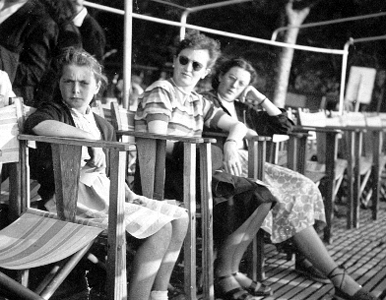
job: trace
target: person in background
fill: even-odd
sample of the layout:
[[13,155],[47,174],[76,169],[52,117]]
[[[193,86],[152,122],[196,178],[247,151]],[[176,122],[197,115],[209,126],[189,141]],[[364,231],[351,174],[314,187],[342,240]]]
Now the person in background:
[[[138,104],[138,99],[140,95],[144,92],[144,90],[142,86],[143,77],[142,75],[132,74],[129,95],[129,105],[128,109],[132,111],[136,111]],[[124,86],[123,78],[119,79],[118,80],[116,76],[115,81],[116,81],[115,90],[116,97],[119,104],[122,104],[123,94],[123,84]]]
[[58,37],[58,27],[39,0],[0,0],[0,69],[7,72],[11,80],[15,94],[23,98],[26,105],[35,106],[34,100],[37,89],[41,86],[43,77],[49,68]]
[[[323,199],[317,186],[310,180],[299,173],[277,165],[265,163],[265,181],[269,186],[269,190],[279,200],[263,223],[262,228],[270,234],[271,240],[275,243],[280,243],[289,239],[293,239],[296,248],[303,256],[303,264],[299,265],[301,272],[318,281],[329,278],[335,287],[335,296],[341,299],[354,299],[359,300],[376,299],[349,276],[344,268],[339,267],[331,257],[313,226],[316,220],[325,223],[325,216]],[[248,131],[246,136],[282,134],[288,133],[293,125],[287,117],[285,111],[277,107],[263,94],[253,86],[258,74],[249,62],[241,58],[226,59],[218,65],[216,75],[212,82],[213,90],[203,95],[217,107],[221,109],[235,120],[239,120],[248,126]],[[239,155],[239,168],[235,170],[231,168],[232,163],[224,154],[224,170],[235,175],[248,176],[248,153],[244,140],[236,144]]]
[[[167,300],[167,287],[185,237],[187,230],[189,219],[186,209],[170,204],[166,201],[156,201],[142,196],[138,196],[125,186],[126,201],[125,206],[125,220],[126,230],[129,235],[129,240],[138,246],[131,269],[128,292],[128,299],[135,300]],[[81,49],[68,48],[58,60],[58,77],[61,96],[53,101],[43,104],[32,114],[28,117],[25,123],[25,132],[37,135],[111,141],[115,139],[115,133],[111,124],[103,118],[93,113],[89,105],[107,78],[102,74],[102,67],[93,56]],[[78,195],[77,215],[87,218],[91,218],[96,222],[107,222],[107,218],[110,182],[106,172],[107,159],[101,148],[84,147],[82,157],[82,165]],[[50,145],[40,142],[34,156],[30,156],[31,172],[41,186],[38,192],[45,203],[45,207],[51,212],[55,212],[55,186]]]
[[[196,84],[210,73],[211,68],[220,54],[220,46],[218,42],[202,34],[194,33],[179,43],[174,59],[173,77],[167,80],[159,80],[150,85],[139,98],[135,119],[135,130],[139,132],[186,137],[200,137],[205,124],[228,132],[227,142],[225,146],[227,155],[236,162],[237,155],[237,149],[234,142],[242,139],[247,131],[246,126],[230,117],[194,91]],[[229,173],[215,171],[212,176],[213,182],[212,188],[214,205],[214,225],[213,232],[218,251],[215,266],[215,288],[217,296],[225,300],[257,300],[259,296],[270,295],[272,292],[271,287],[249,280],[239,272],[240,262],[248,246],[252,241],[259,229],[261,224],[276,200],[266,187],[246,178],[234,176]],[[183,150],[180,143],[175,143],[168,141],[167,148],[165,198],[183,200]],[[141,194],[141,188],[138,168],[136,168],[136,175],[134,181],[134,191]],[[201,195],[198,190],[195,195]]]
[[[46,0],[39,0],[45,8],[57,25],[58,29],[57,40],[53,53],[54,58],[58,56],[66,47],[82,48],[82,41],[80,33],[77,27],[73,23],[72,21],[76,11],[72,0],[62,0],[58,1]],[[58,86],[58,82],[51,79],[56,77],[57,69],[56,60],[52,59],[49,67],[42,79],[39,88],[36,92],[34,102],[36,107],[45,102],[49,102],[61,95]]]
[[105,52],[106,42],[106,38],[105,33],[103,29],[97,21],[88,13],[87,9],[84,5],[84,0],[70,0],[73,2],[76,12],[76,14],[72,21],[79,30],[81,35],[83,49],[92,55],[94,55],[97,60],[102,63]]

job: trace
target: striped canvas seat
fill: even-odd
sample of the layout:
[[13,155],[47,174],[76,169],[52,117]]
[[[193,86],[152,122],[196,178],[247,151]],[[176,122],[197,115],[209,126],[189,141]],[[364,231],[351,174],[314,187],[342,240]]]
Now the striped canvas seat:
[[[9,199],[8,203],[12,223],[0,231],[0,269],[16,270],[18,281],[0,271],[0,299],[3,295],[8,299],[49,299],[79,262],[88,252],[94,241],[102,231],[107,231],[107,264],[106,292],[108,299],[127,299],[126,258],[125,227],[123,218],[125,197],[124,192],[125,177],[126,153],[129,149],[129,144],[112,142],[24,135],[20,133],[24,118],[31,110],[24,106],[20,98],[16,98],[13,104],[0,109],[0,162],[12,165],[12,175],[9,181]],[[110,163],[110,204],[108,219],[108,226],[76,217],[77,200],[82,147],[108,148]],[[29,178],[28,149],[38,142],[51,144],[54,169],[56,207],[57,215],[36,209],[30,208],[31,199]],[[53,264],[53,268],[40,283],[36,291],[32,291],[28,286],[28,269]]]
[[29,269],[58,262],[70,256],[79,251],[88,245],[104,230],[103,226],[96,227],[94,224],[86,225],[84,224],[59,220],[55,214],[32,209],[30,209],[15,221],[11,225],[0,231],[0,267],[12,270]]

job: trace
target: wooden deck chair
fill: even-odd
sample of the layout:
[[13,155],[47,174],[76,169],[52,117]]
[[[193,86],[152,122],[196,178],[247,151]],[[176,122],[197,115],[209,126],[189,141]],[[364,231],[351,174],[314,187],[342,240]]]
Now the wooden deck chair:
[[288,162],[288,158],[287,154],[288,148],[287,149],[288,144],[287,143],[291,136],[282,134],[279,135],[275,133],[269,143],[267,143],[267,162],[285,167],[286,167]]
[[[257,136],[248,139],[248,177],[260,181],[264,181],[264,165],[268,156],[267,151],[267,145],[271,138],[263,136]],[[265,240],[263,231],[259,230],[250,247],[245,256],[248,261],[248,268],[247,273],[253,280],[261,281],[265,279],[264,262],[264,248]],[[226,142],[227,134],[222,132],[210,132],[204,130],[203,137],[214,138],[220,143]]]
[[123,108],[119,106],[117,102],[111,102],[110,105],[111,107],[108,113],[111,117],[111,122],[116,131],[118,141],[133,143],[129,151],[128,150],[127,167],[127,182],[131,183],[134,179],[135,169],[137,158],[137,150],[134,137],[126,134],[122,134],[122,132],[134,132],[134,121],[135,111],[128,110]]
[[[188,211],[190,218],[190,222],[186,239],[184,245],[184,279],[185,293],[188,299],[196,299],[197,295],[196,232],[196,219],[200,216],[202,224],[203,253],[202,262],[203,286],[203,299],[214,300],[213,269],[213,218],[212,181],[211,143],[215,141],[214,139],[202,138],[185,138],[169,136],[155,135],[134,132],[134,113],[118,106],[117,103],[112,103],[112,114],[113,124],[115,124],[118,135],[134,137],[137,150],[138,160],[140,165],[142,190],[144,196],[159,200],[164,200],[165,170],[166,146],[166,141],[170,140],[183,143],[184,151],[184,168],[183,172],[184,182],[184,204]],[[200,214],[197,213],[196,200],[196,149],[198,146],[200,150],[200,179],[201,193]]]
[[316,132],[316,153],[317,161],[308,160],[311,155],[307,154],[311,149],[306,149],[306,154],[303,158],[303,162],[299,164],[304,166],[304,175],[317,183],[323,179],[325,184],[323,190],[323,194],[325,201],[325,209],[327,225],[324,230],[324,241],[328,243],[332,243],[332,221],[334,213],[334,202],[343,179],[344,173],[347,168],[348,171],[348,161],[342,159],[338,159],[337,155],[338,151],[338,140],[342,131],[326,126],[326,117],[325,112],[320,111],[315,113],[306,112],[298,108],[298,118],[301,124],[293,131],[298,132]]
[[[379,195],[380,177],[381,169],[380,165],[384,164],[386,159],[381,150],[382,136],[384,129],[380,120],[372,117],[367,119],[365,114],[360,112],[348,112],[339,117],[340,124],[334,124],[334,128],[338,128],[344,132],[345,140],[346,144],[345,149],[345,157],[347,157],[348,166],[347,167],[347,179],[348,209],[347,228],[359,228],[360,199],[363,197],[366,198],[365,189],[366,185],[370,184],[370,189],[377,192],[371,195],[373,199],[373,219],[377,218]],[[364,144],[364,139],[366,136],[370,138]]]
[[[16,187],[21,185],[18,181],[17,183],[18,177],[15,175],[20,174],[20,167],[18,163],[18,156],[15,161],[11,162],[13,160],[10,156],[16,155],[18,147],[17,141],[15,138],[15,134],[19,131],[13,130],[6,133],[6,128],[12,125],[14,121],[13,112],[15,108],[11,107],[2,111],[0,118],[2,125],[0,126],[5,126],[0,148],[2,148],[0,158],[0,179],[2,174],[2,164],[3,162],[7,163],[9,174],[9,178],[0,184],[0,191],[3,202],[9,206],[9,210],[8,221],[14,221],[21,213],[20,201],[18,201],[21,195],[16,189],[10,189],[10,186]],[[36,204],[41,199],[37,192],[39,185],[36,181],[32,181],[30,186],[31,204]],[[22,116],[19,120],[19,126],[22,126],[23,120],[36,110],[35,108],[28,106],[22,106],[22,111],[21,112]],[[3,104],[6,106],[14,104],[19,106],[19,103],[23,103],[23,97],[10,97],[8,102]],[[13,199],[12,201],[8,201],[9,199]]]
[[[16,200],[16,206],[20,206],[22,213],[16,221],[0,231],[0,268],[19,271],[20,277],[15,279],[0,272],[0,295],[4,292],[9,299],[49,299],[71,271],[88,251],[94,241],[100,233],[106,230],[108,235],[107,294],[108,299],[127,299],[125,228],[123,219],[124,191],[124,167],[128,145],[110,142],[46,137],[19,134],[23,106],[18,101],[13,104],[0,110],[7,110],[6,115],[10,116],[6,126],[1,126],[1,137],[12,132],[13,137],[8,139],[5,145],[14,145],[10,161],[17,164],[21,171],[17,175],[16,183],[12,182],[13,187],[18,193]],[[111,185],[110,190],[110,205],[108,225],[97,223],[76,217],[76,207],[82,146],[99,147],[109,149],[111,163],[110,172]],[[29,190],[28,145],[29,141],[51,143],[55,174],[55,189],[57,209],[57,215],[29,207]],[[28,288],[28,270],[32,268],[53,264],[52,270],[34,291]],[[2,124],[6,120],[2,117]],[[4,149],[3,143],[0,149]]]
[[[366,194],[365,187],[369,182],[370,190],[375,189],[376,192],[373,198],[373,218],[376,220],[379,196],[379,183],[380,163],[383,161],[380,149],[382,126],[379,116],[372,119],[366,117],[365,113],[361,112],[361,104],[370,104],[371,98],[371,93],[376,73],[375,69],[352,66],[350,72],[348,87],[345,96],[345,106],[350,109],[342,117],[344,125],[348,127],[348,143],[351,142],[350,147],[350,154],[355,154],[355,159],[351,166],[353,170],[353,176],[348,178],[350,191],[353,196],[350,200],[349,219],[347,226],[349,228],[357,228],[359,224],[360,199],[369,199]],[[366,142],[363,149],[363,141],[367,132],[373,139],[373,143]],[[366,89],[362,88],[366,83]]]
[[[357,141],[355,150],[357,154],[355,164],[359,166],[355,170],[354,196],[358,197],[358,201],[365,207],[369,206],[368,204],[371,199],[372,218],[376,221],[378,214],[379,201],[381,185],[381,174],[385,168],[386,160],[386,156],[385,152],[382,148],[384,134],[386,130],[381,118],[378,114],[372,113],[363,113],[366,123],[365,131],[360,131],[361,135],[357,134]],[[353,226],[355,227],[359,226],[359,203],[354,209]]]
[[[248,139],[248,177],[251,178],[265,182],[264,181],[264,165],[266,161],[267,153],[267,143],[271,139],[268,137],[261,137],[259,136]],[[265,264],[264,255],[264,232],[261,230],[259,230],[256,237],[253,241],[252,246],[252,255],[251,257],[252,263],[250,267],[249,273],[252,279],[256,281],[260,281],[265,280],[266,276],[265,275],[264,262]]]

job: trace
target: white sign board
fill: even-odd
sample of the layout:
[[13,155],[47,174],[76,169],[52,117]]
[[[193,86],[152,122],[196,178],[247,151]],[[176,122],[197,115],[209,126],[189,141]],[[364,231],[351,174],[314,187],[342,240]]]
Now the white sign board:
[[348,80],[346,92],[346,102],[351,102],[358,101],[359,103],[368,104],[371,102],[373,89],[376,73],[376,69],[364,67],[352,66],[350,70],[349,80]]

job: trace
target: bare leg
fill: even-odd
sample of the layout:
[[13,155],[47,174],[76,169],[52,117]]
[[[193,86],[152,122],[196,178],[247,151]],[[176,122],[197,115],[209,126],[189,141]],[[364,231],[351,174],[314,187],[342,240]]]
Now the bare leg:
[[[323,243],[316,232],[314,228],[311,226],[294,235],[294,240],[299,251],[319,270],[327,276],[333,269],[337,267],[336,263],[329,254]],[[346,276],[341,289],[350,295],[352,295],[360,289],[360,285],[353,280],[350,276]],[[342,276],[337,276],[332,279],[334,286],[340,287]]]
[[[270,202],[259,206],[249,218],[233,233],[228,237],[219,250],[217,261],[217,266],[215,272],[216,278],[227,276],[238,272],[240,262],[248,246],[258,231],[264,219],[271,208]],[[221,288],[226,291],[231,290],[240,286],[234,276],[225,278],[227,279],[222,281]]]
[[182,218],[172,221],[172,234],[170,243],[168,248],[163,259],[162,260],[161,265],[157,274],[154,281],[153,290],[160,291],[166,291],[169,283],[172,272],[174,268],[175,263],[177,260],[186,234],[189,222],[189,218],[186,214],[186,218]]
[[160,268],[161,264],[170,245],[172,234],[172,225],[169,223],[162,228],[155,234],[147,238],[137,251],[133,263],[131,278],[129,284],[128,299],[133,300],[148,300],[150,296],[150,292],[153,286],[155,278]]
[[253,239],[258,231],[264,219],[268,213],[271,207],[271,203],[260,205],[248,219],[234,232],[225,240],[218,253],[216,273],[217,276],[229,275],[238,271],[239,265],[244,253],[245,253],[246,249]]

